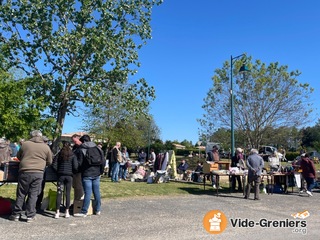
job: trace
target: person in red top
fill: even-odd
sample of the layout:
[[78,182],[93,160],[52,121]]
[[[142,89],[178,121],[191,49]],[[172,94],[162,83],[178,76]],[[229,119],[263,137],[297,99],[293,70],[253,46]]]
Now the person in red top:
[[302,170],[302,174],[307,184],[307,190],[306,192],[309,196],[313,196],[311,192],[314,185],[316,174],[316,170],[314,164],[312,160],[310,160],[308,153],[301,155],[301,161],[300,166]]

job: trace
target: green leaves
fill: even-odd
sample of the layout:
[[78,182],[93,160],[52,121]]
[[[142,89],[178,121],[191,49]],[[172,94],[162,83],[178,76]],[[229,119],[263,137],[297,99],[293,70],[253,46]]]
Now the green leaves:
[[[63,116],[66,112],[72,113],[74,109],[74,101],[80,101],[87,105],[99,105],[108,100],[110,95],[123,95],[126,100],[125,105],[128,111],[138,112],[142,111],[154,97],[154,89],[143,80],[136,82],[136,87],[129,87],[130,76],[134,75],[139,64],[138,59],[138,50],[151,36],[151,29],[150,24],[152,7],[161,3],[161,0],[103,1],[86,1],[64,0],[52,1],[48,0],[42,1],[38,0],[24,1],[13,0],[4,2],[0,8],[0,31],[6,47],[4,54],[12,65],[24,70],[28,75],[42,80],[44,84],[36,86],[37,90],[45,94],[45,98],[50,102],[49,109],[54,115],[62,117],[57,119],[60,130],[63,126]],[[102,92],[109,92],[108,96]],[[129,88],[130,93],[126,92]]]
[[[236,61],[234,65],[233,80],[234,112],[234,125],[237,130],[241,130],[246,129],[246,134],[248,137],[248,143],[256,147],[261,143],[265,130],[270,127],[277,128],[284,126],[298,126],[307,121],[307,117],[312,109],[308,100],[310,93],[314,90],[307,84],[299,83],[298,78],[300,74],[299,70],[292,71],[288,71],[288,66],[282,66],[278,62],[267,64],[263,63],[259,60],[253,62],[251,57],[247,59],[246,65],[249,65],[250,72],[244,79],[238,72],[242,63],[241,61]],[[230,65],[226,61],[221,69],[216,69],[213,78],[213,84],[205,100],[203,107],[206,113],[200,121],[203,127],[208,130],[208,126],[213,123],[216,129],[223,127],[227,129],[230,128],[230,111]]]

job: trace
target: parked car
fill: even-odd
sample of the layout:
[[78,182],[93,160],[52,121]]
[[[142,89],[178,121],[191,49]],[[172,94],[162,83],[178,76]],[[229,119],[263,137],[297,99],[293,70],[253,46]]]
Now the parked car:
[[312,152],[308,152],[309,156],[310,159],[319,160],[320,158],[320,153],[316,151],[310,151]]
[[277,149],[278,148],[276,148],[272,146],[261,146],[259,149],[259,154],[263,155],[264,160],[267,161],[268,159],[267,155],[268,156],[272,154],[272,153],[276,151],[278,155],[280,161],[285,161],[283,154],[279,153]]

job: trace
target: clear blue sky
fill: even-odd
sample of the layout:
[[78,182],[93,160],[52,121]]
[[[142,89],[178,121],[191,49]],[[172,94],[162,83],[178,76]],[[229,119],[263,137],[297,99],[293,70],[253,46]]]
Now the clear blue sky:
[[[279,0],[259,1],[249,0],[245,1],[227,0],[222,1],[214,0],[164,0],[163,4],[153,9],[152,21],[153,37],[139,53],[141,65],[136,78],[144,77],[156,90],[156,99],[151,105],[151,113],[154,117],[157,124],[161,130],[161,140],[191,141],[194,145],[198,140],[198,133],[199,125],[196,119],[201,118],[203,113],[202,108],[203,100],[212,84],[211,78],[215,69],[221,68],[224,61],[230,60],[230,56],[237,56],[244,53],[265,63],[278,62],[282,65],[288,65],[289,71],[298,70],[302,72],[299,81],[303,83],[308,82],[316,90],[311,99],[315,106],[314,119],[318,118],[319,105],[320,41],[320,0],[303,1],[299,0]],[[73,118],[67,117],[63,133],[81,130]]]

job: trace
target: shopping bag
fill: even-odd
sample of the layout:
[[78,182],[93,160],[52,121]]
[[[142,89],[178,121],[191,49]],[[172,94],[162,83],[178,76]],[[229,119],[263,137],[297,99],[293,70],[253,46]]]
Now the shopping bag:
[[57,191],[56,191],[49,189],[48,197],[49,199],[48,210],[53,211],[57,210],[56,209],[56,205]]
[[10,215],[11,213],[11,201],[8,199],[0,197],[0,215]]

